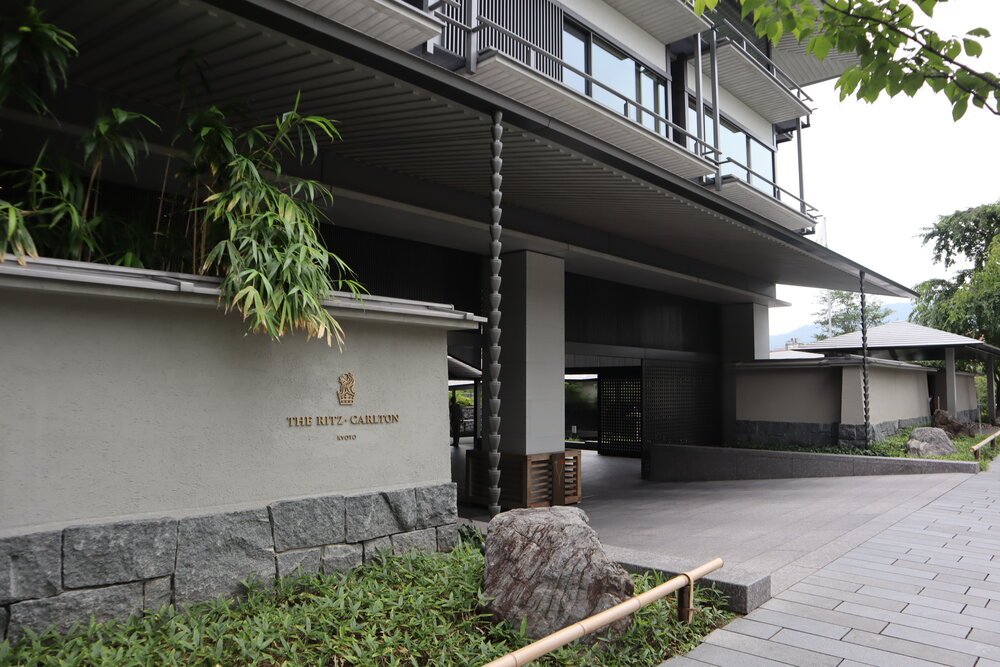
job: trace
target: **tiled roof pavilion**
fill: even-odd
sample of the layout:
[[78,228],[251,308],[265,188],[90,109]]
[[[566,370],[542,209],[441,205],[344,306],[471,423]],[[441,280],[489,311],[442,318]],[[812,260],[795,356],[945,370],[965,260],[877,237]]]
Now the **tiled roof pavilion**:
[[[871,356],[885,357],[900,360],[921,360],[944,359],[944,349],[954,348],[958,359],[984,359],[1000,356],[1000,349],[976,339],[904,321],[897,321],[870,328],[868,332],[868,346]],[[862,349],[862,332],[857,331],[797,346],[794,350],[822,353],[856,352]]]
[[[956,404],[955,359],[975,359],[985,362],[988,387],[990,421],[996,423],[994,372],[995,361],[1000,355],[1000,348],[976,339],[900,320],[868,329],[868,354],[872,357],[906,361],[945,360],[945,409]],[[862,351],[862,334],[858,331],[798,346],[794,350],[834,355]]]

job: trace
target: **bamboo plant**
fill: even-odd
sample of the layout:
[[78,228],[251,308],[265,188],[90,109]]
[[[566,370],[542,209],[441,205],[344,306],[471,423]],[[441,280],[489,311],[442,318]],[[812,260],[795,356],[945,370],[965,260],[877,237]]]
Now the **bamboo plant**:
[[[156,245],[175,251],[178,234],[188,243],[179,260],[183,269],[220,276],[220,299],[226,310],[239,310],[251,331],[279,338],[298,331],[344,348],[344,330],[323,305],[335,289],[346,290],[358,299],[365,291],[349,267],[326,247],[319,232],[325,207],[334,201],[330,189],[323,183],[286,174],[285,165],[318,158],[321,143],[341,139],[333,119],[300,113],[300,99],[297,95],[291,108],[271,122],[241,128],[226,106],[213,106],[186,114],[172,143],[187,150],[177,161],[177,193],[161,191],[153,229],[142,230],[143,220],[118,218],[101,203],[101,173],[112,163],[125,164],[134,174],[138,163],[149,155],[143,129],[158,131],[160,126],[148,116],[117,108],[96,118],[93,129],[81,138],[82,164],[48,158],[44,146],[31,167],[3,174],[15,196],[0,200],[0,262],[8,251],[21,263],[40,252],[63,258],[170,269],[178,262],[177,251],[161,256]],[[5,67],[0,79],[0,106],[16,98],[37,114],[50,113],[42,97],[25,80],[41,74],[53,93],[66,84],[68,63],[76,51],[74,36],[46,22],[31,0],[0,35],[0,56]],[[7,69],[10,59],[29,59]]]

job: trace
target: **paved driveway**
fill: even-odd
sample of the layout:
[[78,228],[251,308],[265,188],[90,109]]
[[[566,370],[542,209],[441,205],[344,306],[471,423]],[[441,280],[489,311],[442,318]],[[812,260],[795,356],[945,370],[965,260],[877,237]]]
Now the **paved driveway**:
[[772,594],[789,587],[971,477],[964,474],[945,474],[707,482],[645,482],[639,479],[639,460],[597,456],[595,452],[584,452],[584,499],[578,506],[588,513],[592,525],[606,544],[682,558],[696,565],[719,556],[728,564],[772,576]]
[[753,612],[708,636],[706,642],[684,657],[673,659],[664,664],[676,667],[710,664],[715,665],[939,665],[979,667],[1000,666],[1000,466],[996,463],[995,470],[972,477],[796,583]]

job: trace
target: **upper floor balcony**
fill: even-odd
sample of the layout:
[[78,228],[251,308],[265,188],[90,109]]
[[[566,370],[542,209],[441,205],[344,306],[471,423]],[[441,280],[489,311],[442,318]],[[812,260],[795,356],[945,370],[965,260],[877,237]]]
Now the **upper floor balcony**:
[[[437,0],[427,8],[445,25],[433,49],[457,56],[462,73],[474,81],[683,178],[695,180],[718,191],[724,197],[790,229],[809,231],[815,224],[816,210],[803,200],[801,182],[797,193],[776,183],[775,155],[779,137],[786,137],[810,111],[806,93],[764,53],[725,22],[714,25],[694,13],[684,0],[604,0],[609,30],[595,28],[595,17],[582,16],[551,0]],[[636,48],[631,30],[645,39],[658,41],[660,51]]]

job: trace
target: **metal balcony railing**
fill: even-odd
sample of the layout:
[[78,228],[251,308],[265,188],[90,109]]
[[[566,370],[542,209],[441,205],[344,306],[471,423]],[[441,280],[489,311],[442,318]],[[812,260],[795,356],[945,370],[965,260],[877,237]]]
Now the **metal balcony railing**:
[[[724,37],[719,38],[719,43],[729,43],[744,52],[752,62],[764,73],[770,77],[803,103],[814,101],[793,78],[782,70],[759,48],[751,42],[729,20],[723,20],[722,25],[728,28]],[[716,26],[713,30],[719,31],[720,26]]]
[[[474,74],[484,53],[495,51],[522,63],[533,71],[579,95],[583,95],[622,115],[643,131],[652,132],[675,148],[687,151],[707,160],[715,166],[716,174],[702,181],[721,189],[723,181],[723,165],[731,164],[747,176],[740,179],[748,181],[764,194],[784,203],[793,202],[801,214],[813,219],[817,217],[817,209],[805,201],[800,159],[799,194],[794,193],[778,184],[775,180],[757,172],[722,152],[718,135],[719,119],[714,124],[716,131],[713,137],[705,137],[705,116],[701,58],[695,58],[696,73],[697,127],[686,128],[564,60],[561,56],[486,16],[480,10],[480,4],[491,0],[437,0],[427,8],[446,25],[442,35],[442,44],[445,49],[464,58],[466,71]],[[728,37],[723,40],[718,39],[718,26],[707,32],[710,38],[707,42],[711,67],[712,107],[718,109],[718,83],[717,50],[719,44],[725,41],[744,51],[756,66],[802,102],[812,101],[808,94],[756,47],[745,39]],[[586,82],[588,91],[584,93],[562,80],[567,73]],[[619,105],[611,106],[606,101],[594,99],[593,90],[599,90],[618,101]],[[696,52],[700,53],[705,42],[702,35],[696,35]],[[562,13],[557,13],[554,18],[562,30]],[[726,22],[733,33],[733,25]],[[552,42],[551,36],[544,41]]]

